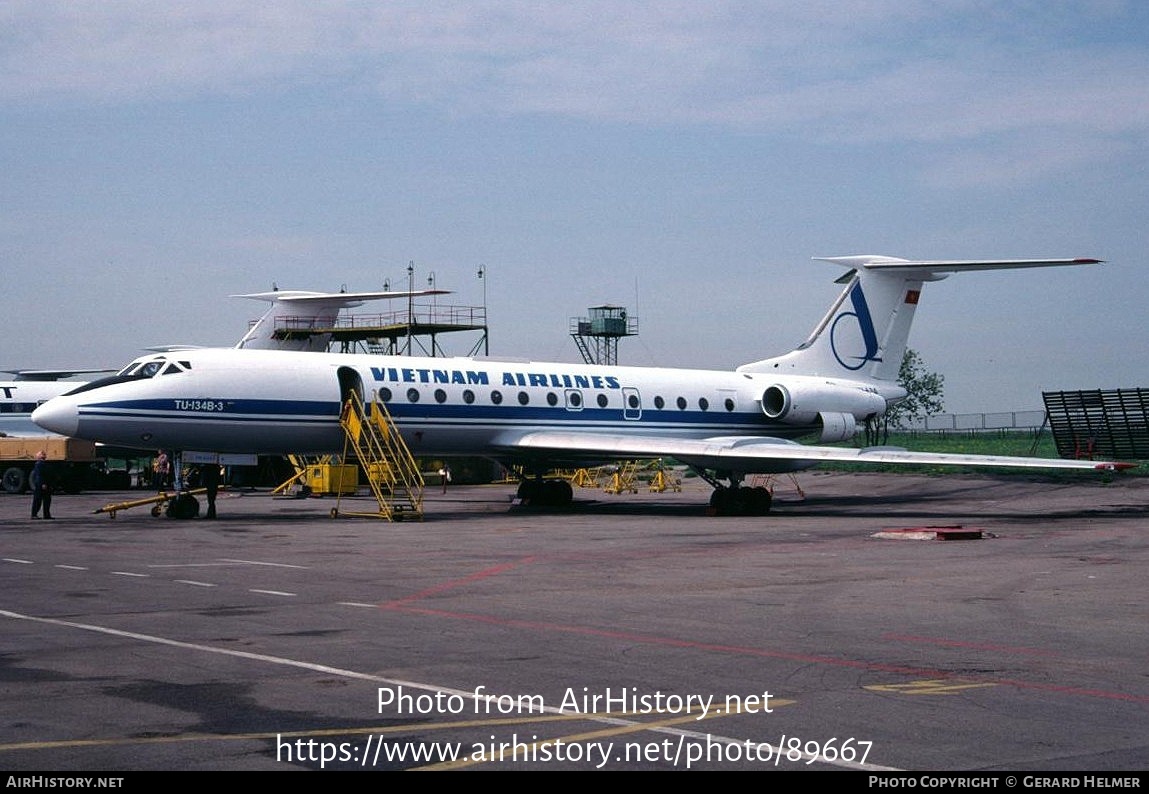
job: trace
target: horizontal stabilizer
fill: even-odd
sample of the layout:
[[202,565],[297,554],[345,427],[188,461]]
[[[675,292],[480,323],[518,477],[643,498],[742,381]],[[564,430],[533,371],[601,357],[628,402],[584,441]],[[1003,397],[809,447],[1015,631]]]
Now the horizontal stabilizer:
[[450,290],[433,289],[429,290],[364,292],[351,293],[347,292],[331,293],[278,290],[267,292],[235,295],[229,296],[264,301],[273,303],[281,302],[299,305],[320,304],[329,306],[352,307],[359,306],[365,301],[451,294]]
[[[837,300],[804,342],[791,353],[742,365],[737,371],[811,376],[862,378],[890,384],[896,383],[914,315],[925,283],[939,281],[954,273],[1099,264],[1102,260],[1091,258],[960,260],[912,260],[880,255],[814,257],[847,268],[847,273],[836,282],[845,285]],[[897,399],[900,395],[887,389],[886,399]]]
[[908,278],[924,280],[936,280],[952,273],[989,270],[1018,269],[1039,267],[1072,266],[1103,263],[1100,259],[1086,258],[1033,259],[1003,260],[908,260],[895,257],[875,255],[859,255],[834,257],[813,257],[818,261],[825,261],[856,269],[903,273]]

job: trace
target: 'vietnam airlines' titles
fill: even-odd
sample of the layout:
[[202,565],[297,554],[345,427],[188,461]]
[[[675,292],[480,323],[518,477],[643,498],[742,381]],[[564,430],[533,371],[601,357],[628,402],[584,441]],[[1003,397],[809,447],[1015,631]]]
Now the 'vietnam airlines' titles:
[[[485,370],[438,369],[427,368],[371,367],[371,373],[376,382],[473,385],[490,386],[491,374]],[[559,373],[539,373],[504,371],[501,376],[501,385],[506,386],[569,388],[621,389],[618,378],[610,375],[586,375]]]

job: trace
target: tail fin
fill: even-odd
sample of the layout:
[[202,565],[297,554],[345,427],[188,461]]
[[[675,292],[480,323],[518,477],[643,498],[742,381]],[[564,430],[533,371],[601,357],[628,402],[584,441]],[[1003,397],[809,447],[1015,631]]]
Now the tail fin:
[[838,282],[846,286],[805,342],[788,354],[739,366],[737,371],[862,378],[896,381],[908,340],[910,328],[924,282],[945,279],[949,274],[969,271],[1094,264],[1102,260],[1084,258],[1035,260],[913,261],[883,256],[817,257],[851,269]]
[[268,349],[310,352],[322,352],[326,350],[331,339],[330,329],[334,329],[340,310],[357,307],[370,300],[404,298],[431,295],[450,294],[449,290],[429,290],[350,293],[328,293],[297,291],[278,291],[231,296],[271,302],[272,306],[256,321],[235,347],[246,349]]

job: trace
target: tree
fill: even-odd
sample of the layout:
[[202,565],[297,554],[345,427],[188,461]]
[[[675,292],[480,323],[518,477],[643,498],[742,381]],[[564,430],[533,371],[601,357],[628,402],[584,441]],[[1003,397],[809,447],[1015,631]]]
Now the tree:
[[884,415],[875,422],[866,424],[867,443],[886,443],[890,427],[898,427],[940,413],[944,410],[943,396],[944,376],[927,370],[921,356],[911,349],[906,349],[899,370],[898,382],[907,392],[906,398],[890,406]]

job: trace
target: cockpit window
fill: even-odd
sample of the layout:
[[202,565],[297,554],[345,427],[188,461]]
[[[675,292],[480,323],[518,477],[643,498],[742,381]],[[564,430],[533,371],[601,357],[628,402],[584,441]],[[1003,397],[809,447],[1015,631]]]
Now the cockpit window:
[[144,361],[133,361],[117,374],[121,377],[149,378],[154,376],[159,373],[166,361],[162,356],[161,357]]
[[151,378],[161,373],[170,374],[183,371],[187,362],[169,362],[165,357],[162,356],[142,361],[138,360],[132,362],[114,376],[95,380],[81,385],[66,394],[76,394],[111,385],[118,383]]

